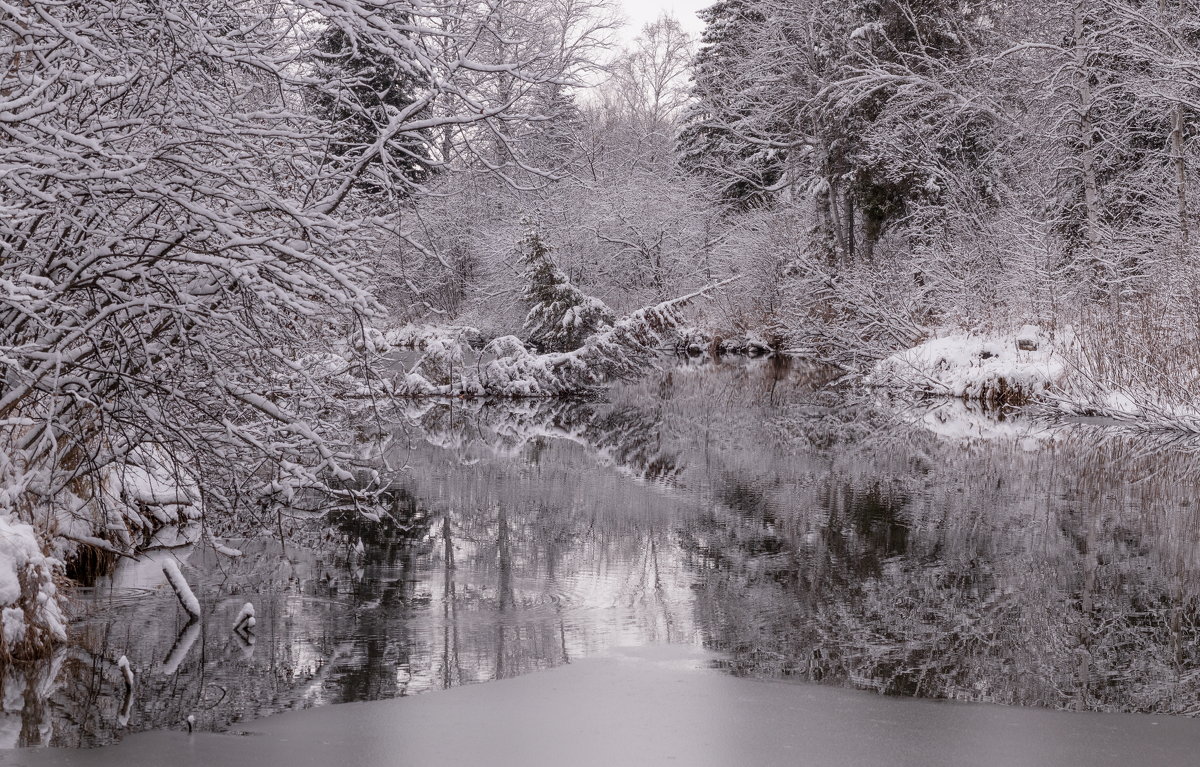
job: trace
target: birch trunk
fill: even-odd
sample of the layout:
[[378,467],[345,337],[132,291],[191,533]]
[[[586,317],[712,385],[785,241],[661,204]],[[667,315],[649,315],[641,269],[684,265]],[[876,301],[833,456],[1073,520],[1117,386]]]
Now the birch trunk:
[[[1073,5],[1073,36],[1072,43],[1076,73],[1077,106],[1079,115],[1080,173],[1084,192],[1087,252],[1087,257],[1096,276],[1103,275],[1104,265],[1101,255],[1100,220],[1099,209],[1100,199],[1096,168],[1096,149],[1095,128],[1092,115],[1094,103],[1088,59],[1089,41],[1084,19],[1087,3],[1078,1]],[[1110,279],[1109,298],[1115,310],[1119,290],[1115,279]]]

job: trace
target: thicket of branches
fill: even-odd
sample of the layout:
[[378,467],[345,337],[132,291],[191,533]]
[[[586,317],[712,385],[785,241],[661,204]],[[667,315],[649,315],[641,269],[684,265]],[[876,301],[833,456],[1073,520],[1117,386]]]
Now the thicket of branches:
[[[685,320],[714,341],[738,335],[860,366],[944,328],[1073,327],[1085,373],[1119,388],[1158,389],[1162,407],[1196,395],[1200,294],[1195,210],[1200,93],[1199,0],[993,0],[719,0],[701,14],[706,26],[699,42],[666,16],[617,50],[618,19],[609,0],[94,0],[0,0],[0,508],[36,545],[18,548],[12,579],[49,588],[53,563],[28,552],[67,556],[80,544],[118,556],[147,543],[162,526],[199,523],[212,536],[269,523],[272,510],[313,489],[335,490],[356,472],[349,410],[370,408],[379,329],[419,320],[474,328],[506,392],[560,391],[562,368],[578,380],[599,380],[596,370],[576,369],[588,355],[623,375],[612,348],[639,360]],[[717,283],[730,285],[688,320],[671,299]],[[521,263],[522,220],[539,221],[538,243],[554,260]],[[13,624],[39,625],[30,587],[6,604]],[[534,356],[525,343],[559,354]]]
[[607,67],[607,78],[591,89],[527,95],[528,109],[545,119],[517,138],[550,174],[524,177],[525,187],[499,192],[492,178],[467,172],[434,182],[443,196],[422,208],[410,232],[423,246],[395,249],[396,273],[406,275],[399,314],[451,317],[497,334],[518,328],[520,315],[494,311],[493,297],[523,288],[511,248],[522,234],[515,222],[532,211],[570,282],[620,311],[669,297],[736,273],[746,278],[715,302],[700,321],[716,336],[752,332],[845,364],[862,365],[948,326],[971,329],[1074,326],[1081,338],[1115,341],[1138,369],[1189,343],[1200,323],[1193,214],[1196,184],[1200,5],[1193,0],[1131,0],[961,3],[951,0],[720,0],[701,13],[706,29],[698,42],[667,17],[647,27]]
[[[345,339],[380,313],[370,289],[382,243],[405,238],[401,212],[454,157],[473,156],[494,173],[511,175],[529,164],[512,137],[534,118],[520,103],[529,89],[567,87],[575,75],[525,4],[350,0],[171,0],[23,0],[0,3],[0,381],[0,506],[41,549],[65,557],[80,543],[120,554],[135,549],[164,525],[195,521],[219,531],[239,514],[261,527],[266,512],[305,490],[344,483],[354,469],[339,377],[328,361],[347,358]],[[46,623],[36,599],[47,562],[22,553],[11,560],[20,595],[4,588],[5,628],[0,654],[38,651],[54,634],[22,629]],[[391,95],[378,94],[379,79],[405,75]]]
[[[1195,335],[1196,250],[1192,207],[1196,196],[1197,66],[1200,61],[1200,4],[1186,0],[1131,0],[961,3],[948,0],[857,0],[853,2],[725,0],[704,11],[708,25],[694,69],[694,96],[679,140],[683,164],[711,182],[730,208],[745,210],[738,231],[750,252],[777,253],[796,282],[784,312],[798,344],[846,360],[865,349],[867,358],[895,350],[943,325],[982,329],[1036,323],[1084,328],[1088,337],[1112,337],[1119,326],[1138,328],[1123,338],[1128,347],[1169,343],[1158,330]],[[782,231],[793,244],[790,252],[777,243]]]

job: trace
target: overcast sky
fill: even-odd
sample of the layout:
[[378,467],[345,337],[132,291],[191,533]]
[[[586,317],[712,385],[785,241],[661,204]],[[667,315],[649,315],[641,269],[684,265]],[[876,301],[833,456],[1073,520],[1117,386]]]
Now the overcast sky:
[[629,39],[636,37],[642,26],[652,21],[665,11],[676,17],[691,35],[698,37],[704,27],[695,14],[699,10],[713,4],[717,0],[620,0],[621,5],[631,24],[622,32]]

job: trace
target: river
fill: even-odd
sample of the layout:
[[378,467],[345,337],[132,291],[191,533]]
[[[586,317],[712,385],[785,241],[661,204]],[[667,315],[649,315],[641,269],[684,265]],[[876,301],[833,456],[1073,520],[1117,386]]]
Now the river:
[[[179,735],[190,715],[203,733],[258,732],[261,717],[331,704],[401,698],[499,680],[488,705],[546,706],[516,692],[527,679],[553,679],[569,708],[572,673],[581,696],[590,688],[584,670],[638,653],[674,653],[701,672],[678,685],[677,706],[687,710],[695,679],[709,697],[731,695],[745,712],[790,695],[819,706],[842,705],[871,721],[892,717],[906,733],[944,706],[982,703],[988,727],[1033,732],[1040,727],[1093,744],[1098,727],[1135,754],[1151,725],[1182,755],[1199,746],[1200,662],[1200,476],[1194,444],[1086,423],[1050,424],[1018,412],[988,413],[956,401],[905,402],[841,390],[826,369],[766,360],[680,363],[591,401],[407,403],[390,411],[380,461],[406,470],[389,495],[390,513],[377,522],[348,513],[317,529],[304,519],[279,519],[232,559],[205,547],[171,549],[119,567],[74,595],[73,643],[48,662],[4,670],[0,746],[58,746],[41,764],[77,749],[111,745],[139,731],[176,731],[128,738],[133,745]],[[190,623],[160,576],[164,556],[179,558],[203,605],[203,620]],[[232,622],[247,600],[257,608],[254,631],[232,632]],[[933,744],[911,764],[953,763],[960,757]],[[782,737],[756,757],[767,765],[797,745]],[[116,662],[124,654],[137,676],[129,695]],[[16,751],[0,761],[15,764],[35,753]]]

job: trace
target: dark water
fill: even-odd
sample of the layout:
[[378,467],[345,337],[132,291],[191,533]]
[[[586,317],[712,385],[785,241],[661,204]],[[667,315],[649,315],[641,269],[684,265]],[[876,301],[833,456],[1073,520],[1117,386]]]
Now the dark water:
[[[527,673],[619,647],[679,642],[718,650],[730,673],[866,689],[894,695],[1086,710],[1200,715],[1200,475],[1192,446],[1116,434],[1094,425],[1045,426],[1025,417],[986,415],[958,403],[901,404],[857,398],[831,389],[824,370],[755,363],[685,365],[615,389],[601,402],[416,404],[396,413],[385,460],[408,469],[382,522],[341,518],[329,534],[297,533],[286,548],[269,539],[240,543],[244,556],[232,560],[207,549],[174,551],[204,604],[204,620],[190,624],[163,583],[158,560],[129,564],[76,596],[75,644],[47,663],[4,670],[0,745],[94,746],[118,740],[129,731],[180,727],[190,714],[204,730],[238,730],[238,722],[289,709],[402,696]],[[259,622],[251,638],[230,631],[245,601],[255,604]],[[134,696],[127,698],[116,660],[125,654],[138,676]]]

